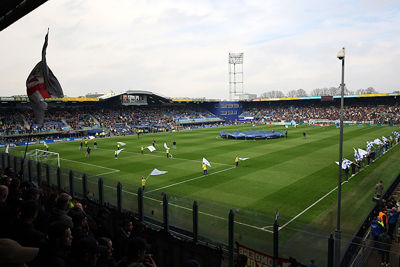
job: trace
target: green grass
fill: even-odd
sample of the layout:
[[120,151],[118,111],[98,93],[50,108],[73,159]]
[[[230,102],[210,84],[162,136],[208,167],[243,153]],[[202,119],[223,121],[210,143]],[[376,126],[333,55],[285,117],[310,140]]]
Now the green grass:
[[[92,174],[92,183],[96,182],[94,175],[103,176],[105,187],[105,199],[115,204],[115,187],[118,181],[122,183],[124,192],[124,208],[136,210],[136,192],[141,183],[140,176],[146,176],[155,168],[169,172],[163,175],[149,177],[145,192],[145,215],[159,219],[163,218],[160,202],[163,192],[168,194],[170,204],[170,220],[172,224],[191,229],[191,212],[184,208],[191,208],[194,200],[198,201],[200,213],[200,234],[223,242],[227,241],[227,218],[229,209],[235,210],[235,221],[241,222],[235,225],[236,240],[270,253],[271,227],[276,210],[280,213],[279,223],[282,227],[293,218],[336,187],[338,183],[338,167],[335,163],[338,159],[339,130],[334,127],[301,127],[288,129],[288,138],[252,141],[219,139],[219,131],[233,132],[237,130],[262,129],[280,131],[282,126],[257,126],[245,125],[167,133],[150,134],[139,137],[133,136],[98,139],[98,150],[92,150],[90,160],[86,157],[84,151],[79,151],[79,142],[49,144],[50,151],[60,153],[62,167],[68,168]],[[373,204],[371,200],[375,183],[382,178],[387,186],[400,171],[399,164],[392,164],[400,153],[397,146],[372,165],[343,185],[343,231],[349,235],[354,231]],[[336,207],[337,191],[335,190],[318,203],[286,226],[280,233],[283,242],[295,244],[294,240],[296,233],[303,231],[316,233],[320,231],[325,243],[329,233],[334,230],[336,223]],[[366,142],[384,136],[388,137],[396,127],[345,127],[343,149],[345,158],[353,160],[353,147],[365,149]],[[146,148],[144,156],[140,154],[140,145],[149,146],[153,138],[157,141],[156,145],[157,151],[150,153]],[[213,166],[208,168],[209,176],[202,176],[201,160],[204,156]],[[127,143],[117,160],[113,159],[117,141]],[[250,160],[241,161],[238,168],[234,168],[235,154]],[[165,157],[164,141],[171,149],[173,159]],[[13,148],[11,152],[20,154],[23,148]],[[178,149],[172,150],[172,143],[176,139]],[[30,150],[44,146],[31,146]],[[303,131],[307,132],[307,137],[303,138]],[[89,141],[89,145],[93,148],[93,141]]]

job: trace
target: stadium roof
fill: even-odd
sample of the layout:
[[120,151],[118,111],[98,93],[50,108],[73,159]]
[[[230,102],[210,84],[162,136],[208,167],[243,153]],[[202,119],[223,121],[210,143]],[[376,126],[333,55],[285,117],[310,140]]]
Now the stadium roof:
[[0,32],[35,9],[47,1],[48,0],[0,0]]

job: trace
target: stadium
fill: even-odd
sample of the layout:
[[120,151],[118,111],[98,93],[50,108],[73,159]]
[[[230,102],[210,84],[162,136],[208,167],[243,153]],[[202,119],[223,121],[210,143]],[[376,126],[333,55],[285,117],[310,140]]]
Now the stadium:
[[[260,266],[307,266],[311,261],[319,266],[340,266],[375,266],[379,251],[388,251],[393,262],[398,259],[398,244],[382,248],[384,242],[376,237],[373,226],[383,216],[389,217],[384,227],[392,239],[398,239],[397,210],[400,201],[399,186],[400,92],[386,93],[279,97],[227,100],[200,98],[177,98],[145,90],[128,90],[122,93],[90,95],[82,97],[44,97],[43,122],[37,122],[37,111],[28,87],[28,96],[0,96],[1,204],[2,217],[0,239],[4,247],[15,247],[11,254],[22,246],[36,248],[34,257],[24,262],[31,266],[50,266],[60,260],[68,266],[114,266],[127,266],[137,259],[132,255],[142,250],[144,266]],[[30,3],[22,9],[10,3],[10,10],[2,15],[2,30],[41,5],[43,1],[26,1]],[[11,263],[11,257],[1,256],[0,262]],[[91,254],[97,258],[95,262],[88,260]],[[64,240],[72,237],[72,245]],[[379,180],[384,186],[378,188]]]

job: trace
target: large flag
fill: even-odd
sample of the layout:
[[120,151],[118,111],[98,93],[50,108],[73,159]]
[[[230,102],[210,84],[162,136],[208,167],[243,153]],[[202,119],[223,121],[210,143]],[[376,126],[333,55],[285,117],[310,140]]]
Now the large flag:
[[354,153],[354,160],[357,162],[361,160],[361,157],[356,149],[353,147]]
[[[350,167],[352,163],[351,161],[345,158],[343,158],[342,163],[342,169],[346,169]],[[339,165],[339,162],[337,162],[335,163]]]
[[358,154],[359,154],[361,158],[363,158],[368,155],[368,152],[364,150],[359,148],[358,150]]
[[367,141],[367,147],[366,148],[368,154],[373,147],[374,143],[372,142]]
[[151,153],[152,152],[156,150],[157,149],[153,146],[147,146],[147,147]]
[[381,140],[377,138],[378,139],[376,139],[372,142],[377,145],[379,145],[383,144]]
[[243,161],[248,159],[250,158],[240,158],[238,159]]
[[170,149],[166,144],[165,142],[164,144],[164,148],[169,150]]
[[47,65],[46,60],[46,51],[48,43],[48,32],[47,32],[42,50],[42,59],[34,68],[29,75],[26,82],[27,90],[27,94],[31,103],[34,113],[35,117],[35,121],[40,124],[43,124],[44,118],[44,113],[47,108],[47,103],[43,100],[46,98],[60,98],[64,97],[64,95],[60,84],[50,69]]
[[207,166],[211,167],[211,164],[207,161],[209,160],[207,160],[203,157],[202,163],[206,164]]
[[389,140],[384,136],[382,136],[382,138],[383,142],[387,142]]
[[116,155],[117,155],[125,149],[121,149],[116,151],[115,150]]
[[8,155],[9,151],[9,144],[6,145],[5,153],[7,153]]
[[159,175],[167,173],[169,171],[161,171],[155,168],[150,174],[151,175]]
[[94,136],[91,136],[87,137],[91,140],[96,138]]
[[43,145],[46,146],[47,146],[47,144],[44,140],[43,142]]
[[122,142],[118,142],[116,143],[121,145],[119,146],[125,146],[127,144]]

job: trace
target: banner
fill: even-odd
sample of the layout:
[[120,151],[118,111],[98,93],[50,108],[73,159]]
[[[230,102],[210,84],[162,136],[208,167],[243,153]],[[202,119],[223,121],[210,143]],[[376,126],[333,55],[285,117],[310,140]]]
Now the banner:
[[[238,255],[243,255],[247,256],[248,261],[247,262],[247,267],[272,267],[273,265],[273,257],[261,252],[252,249],[237,243]],[[291,266],[290,262],[286,259],[278,258],[278,260],[277,267],[287,267]]]

